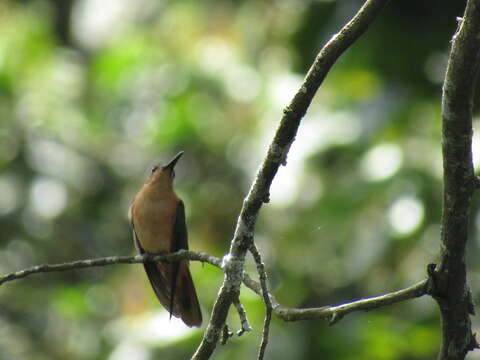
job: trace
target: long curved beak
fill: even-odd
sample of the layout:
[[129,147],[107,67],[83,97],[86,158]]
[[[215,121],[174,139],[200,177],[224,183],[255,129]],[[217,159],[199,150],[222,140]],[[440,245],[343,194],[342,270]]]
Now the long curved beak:
[[163,169],[168,169],[173,170],[173,169],[177,162],[181,157],[184,153],[184,151],[180,151],[168,164],[163,166]]

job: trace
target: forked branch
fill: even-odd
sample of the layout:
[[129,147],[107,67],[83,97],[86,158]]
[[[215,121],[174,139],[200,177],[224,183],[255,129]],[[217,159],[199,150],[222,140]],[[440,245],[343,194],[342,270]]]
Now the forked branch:
[[328,42],[321,50],[307,74],[301,86],[290,103],[285,109],[278,128],[268,150],[267,154],[245,199],[238,219],[234,236],[232,240],[229,252],[224,259],[224,279],[213,308],[212,314],[203,338],[192,359],[197,360],[209,359],[215,349],[220,337],[231,304],[238,296],[243,274],[245,256],[253,241],[256,221],[262,204],[269,201],[269,190],[273,179],[281,165],[285,165],[288,152],[291,145],[295,138],[299,125],[319,87],[332,67],[338,59],[366,30],[389,0],[367,0],[355,16],[335,35]]

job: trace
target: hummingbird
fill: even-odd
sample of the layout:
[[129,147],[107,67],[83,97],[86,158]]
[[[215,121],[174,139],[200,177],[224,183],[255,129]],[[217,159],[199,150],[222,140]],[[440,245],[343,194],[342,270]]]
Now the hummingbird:
[[[188,238],[185,217],[185,210],[183,201],[177,196],[173,188],[173,182],[175,175],[174,167],[183,154],[182,150],[167,165],[156,164],[152,167],[149,177],[135,197],[129,209],[129,216],[133,229],[134,243],[140,254],[163,254],[177,251],[181,249],[188,250]],[[179,317],[189,327],[200,327],[202,323],[202,316],[196,292],[189,269],[189,260],[181,260],[170,263],[159,263],[148,261],[144,263],[146,273],[156,295],[160,302],[172,316]]]

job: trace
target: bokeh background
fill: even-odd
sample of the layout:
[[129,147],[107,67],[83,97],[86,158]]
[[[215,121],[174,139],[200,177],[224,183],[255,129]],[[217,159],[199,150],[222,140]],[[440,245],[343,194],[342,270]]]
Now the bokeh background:
[[[113,255],[135,254],[126,210],[154,161],[166,161],[180,149],[186,152],[177,168],[176,188],[186,204],[191,249],[221,256],[227,251],[241,204],[285,107],[321,46],[357,11],[363,1],[277,0],[270,1],[44,0],[21,1],[0,0],[0,270],[2,274],[34,265]],[[429,262],[438,260],[442,185],[440,101],[441,87],[451,38],[465,1],[426,2],[405,0],[392,2],[368,31],[337,63],[316,96],[292,147],[287,164],[274,180],[270,203],[261,210],[256,239],[266,262],[272,290],[283,305],[301,307],[334,304],[398,289],[423,279]],[[141,265],[119,265],[110,267],[37,275],[0,287],[0,358],[21,360],[102,359],[114,360],[187,359],[200,341],[202,332],[170,320],[154,296]],[[367,313],[353,313],[332,327],[320,321],[288,323],[273,319],[267,359],[433,359],[439,346],[439,314],[435,303],[427,297]],[[215,359],[250,359],[256,356],[265,308],[259,298],[244,287],[241,295],[254,331],[217,349]],[[218,269],[194,262],[191,266],[206,321],[223,276]],[[480,217],[475,203],[468,257],[471,286],[478,301]],[[480,166],[480,137],[475,133],[474,162]],[[234,331],[240,326],[235,312],[231,311],[228,322]],[[469,359],[480,358],[479,351],[469,354]],[[256,274],[250,258],[247,269]]]

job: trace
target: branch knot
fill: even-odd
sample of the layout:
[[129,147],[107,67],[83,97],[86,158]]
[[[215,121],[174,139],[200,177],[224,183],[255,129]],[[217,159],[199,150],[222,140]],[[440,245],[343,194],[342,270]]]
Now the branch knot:
[[235,290],[239,289],[241,283],[243,279],[244,271],[243,269],[244,261],[233,256],[229,253],[224,256],[221,263],[221,267],[226,275],[228,282],[224,285],[228,285],[229,288]]

